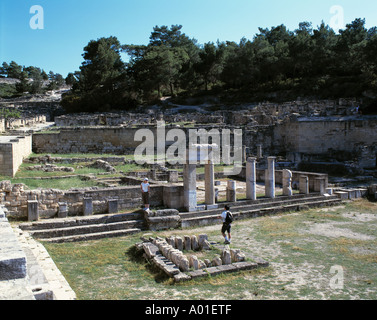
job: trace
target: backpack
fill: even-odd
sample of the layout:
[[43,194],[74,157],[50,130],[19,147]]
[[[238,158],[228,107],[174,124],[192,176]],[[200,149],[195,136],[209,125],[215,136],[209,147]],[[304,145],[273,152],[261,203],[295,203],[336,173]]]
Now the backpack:
[[227,224],[231,224],[233,221],[233,216],[231,212],[229,211],[227,211],[227,214],[225,219],[225,223]]

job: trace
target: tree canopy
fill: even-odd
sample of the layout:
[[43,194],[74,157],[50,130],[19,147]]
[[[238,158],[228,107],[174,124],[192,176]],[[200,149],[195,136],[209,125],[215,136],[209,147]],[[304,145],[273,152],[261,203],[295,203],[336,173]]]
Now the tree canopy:
[[[56,74],[52,71],[49,72],[49,74],[37,67],[33,66],[26,67],[20,65],[14,61],[9,62],[11,63],[4,62],[0,68],[0,78],[10,78],[20,80],[14,85],[6,85],[9,86],[13,86],[18,95],[26,93],[36,94],[44,92],[46,90],[55,90],[61,87],[65,84],[65,80],[61,74]],[[3,94],[4,90],[0,91],[0,97],[6,97],[8,94]],[[44,82],[48,82],[48,86],[44,86]]]
[[[377,96],[377,26],[368,30],[365,26],[365,19],[356,19],[337,34],[323,22],[315,28],[308,22],[301,22],[296,30],[290,31],[284,25],[268,28],[259,28],[259,32],[251,39],[242,38],[239,43],[233,42],[209,42],[202,45],[182,32],[182,25],[162,26],[154,26],[147,45],[122,44],[114,37],[92,40],[84,49],[84,60],[79,72],[70,74],[69,80],[73,85],[73,91],[64,98],[64,106],[71,111],[96,111],[111,108],[126,109],[135,105],[150,102],[163,96],[193,95],[199,92],[209,92],[214,89],[223,93],[234,93],[254,101],[271,99],[276,96],[283,100],[300,96],[323,98]],[[127,62],[123,62],[121,58],[122,52],[128,56]],[[18,74],[19,70],[14,65],[11,71]]]

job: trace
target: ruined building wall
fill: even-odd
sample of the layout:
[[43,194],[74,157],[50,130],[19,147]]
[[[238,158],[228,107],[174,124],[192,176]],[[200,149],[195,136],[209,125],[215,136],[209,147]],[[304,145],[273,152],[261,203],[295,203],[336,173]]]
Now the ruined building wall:
[[[292,119],[269,125],[245,126],[239,126],[243,131],[243,144],[249,148],[249,154],[256,154],[257,145],[262,145],[264,155],[277,155],[302,154],[323,155],[345,151],[360,159],[360,165],[364,167],[375,167],[376,163],[377,137],[377,117],[371,116],[350,116],[346,117],[329,117],[325,118],[317,117]],[[62,128],[59,133],[41,134],[33,134],[33,152],[38,153],[49,153],[56,154],[63,153],[132,154],[141,141],[134,141],[135,133],[141,128],[119,127],[81,127],[77,128]],[[144,127],[152,130],[155,141],[155,147],[157,137],[155,129],[151,126]],[[205,130],[210,130],[212,126],[203,126]],[[167,126],[166,131],[171,128]]]
[[39,134],[33,134],[33,152],[38,153],[66,154],[71,153],[87,153],[110,154],[128,154],[133,153],[135,148],[143,142],[138,141],[134,141],[135,134],[138,129],[133,128],[115,127],[78,127],[80,128],[62,129],[59,133]]
[[29,136],[15,137],[4,137],[0,142],[0,175],[14,177],[18,169],[22,163],[24,158],[28,157],[32,152],[32,138],[29,134]]
[[[119,210],[129,209],[141,206],[142,202],[141,197],[140,186],[135,186],[111,188],[88,188],[73,190],[57,190],[53,189],[35,190],[25,190],[24,184],[11,184],[10,181],[0,181],[0,203],[7,208],[9,217],[20,219],[28,217],[27,200],[38,200],[39,217],[44,218],[52,218],[58,214],[59,206],[59,202],[67,202],[70,216],[75,216],[83,214],[83,201],[84,197],[89,197],[93,199],[93,207],[94,213],[108,213],[107,202],[110,199],[117,199]],[[163,186],[151,186],[151,193],[150,200],[152,205],[157,207],[163,205]]]
[[284,151],[290,153],[296,153],[318,155],[331,155],[334,151],[341,152],[343,151],[353,153],[355,157],[359,157],[360,165],[366,167],[376,167],[377,129],[377,117],[373,116],[364,117],[362,116],[352,117],[334,118],[303,118],[277,125],[274,131],[274,142],[275,152]]

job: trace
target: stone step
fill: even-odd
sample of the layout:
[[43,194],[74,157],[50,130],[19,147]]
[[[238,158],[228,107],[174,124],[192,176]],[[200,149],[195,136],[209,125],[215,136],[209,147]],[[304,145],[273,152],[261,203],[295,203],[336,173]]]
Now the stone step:
[[[232,210],[235,220],[238,220],[263,216],[265,215],[281,213],[291,211],[295,211],[303,209],[328,206],[340,204],[341,200],[336,197],[321,197],[321,199],[310,200],[304,199],[302,201],[291,204],[282,205],[281,203],[271,203],[270,205],[259,208],[249,209],[243,208],[240,211],[240,207],[233,207]],[[219,219],[218,220],[219,215],[209,214],[211,215],[199,215],[195,217],[187,218],[182,218],[181,224],[182,228],[185,228],[197,226],[203,226],[217,224],[221,223]]]
[[52,243],[76,242],[102,239],[104,238],[119,237],[125,236],[141,232],[142,230],[137,228],[133,228],[133,229],[122,230],[118,230],[103,232],[94,233],[79,235],[66,236],[62,237],[56,237],[42,240],[45,242]]
[[30,230],[42,230],[58,228],[66,228],[70,227],[91,225],[100,224],[106,224],[120,222],[138,220],[143,220],[143,214],[138,212],[133,213],[106,215],[97,215],[85,217],[76,217],[61,219],[55,219],[43,221],[31,222],[20,224],[20,229],[29,231]]
[[[301,195],[290,197],[280,197],[273,199],[259,199],[256,201],[244,201],[236,203],[231,206],[231,211],[246,210],[250,210],[268,207],[269,206],[287,205],[292,204],[308,201],[313,201],[322,200],[325,198],[318,194],[314,194],[310,195]],[[218,209],[196,212],[181,213],[181,217],[184,219],[197,217],[200,215],[206,216],[213,215],[217,215],[223,211],[224,211],[223,207],[219,207]],[[338,198],[335,196],[331,196],[332,199]]]
[[144,220],[130,220],[132,221],[115,222],[111,223],[99,224],[93,224],[80,226],[57,228],[46,229],[42,230],[30,231],[29,232],[32,236],[37,239],[44,239],[60,237],[65,237],[78,235],[82,235],[94,233],[100,233],[112,231],[118,231],[131,229],[136,228],[144,228]]

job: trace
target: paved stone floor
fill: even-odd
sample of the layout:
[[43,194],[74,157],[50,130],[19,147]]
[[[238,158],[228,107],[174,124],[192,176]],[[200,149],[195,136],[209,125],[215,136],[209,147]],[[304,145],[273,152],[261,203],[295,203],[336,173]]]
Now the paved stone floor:
[[40,298],[48,300],[50,299],[59,300],[76,300],[76,295],[60,271],[55,264],[43,245],[32,238],[27,232],[23,231],[16,227],[13,228],[13,229],[18,240],[27,257],[27,269],[29,284],[33,291],[34,295],[40,293]]

